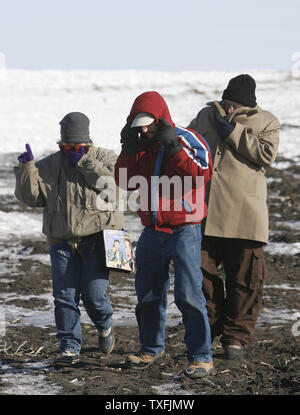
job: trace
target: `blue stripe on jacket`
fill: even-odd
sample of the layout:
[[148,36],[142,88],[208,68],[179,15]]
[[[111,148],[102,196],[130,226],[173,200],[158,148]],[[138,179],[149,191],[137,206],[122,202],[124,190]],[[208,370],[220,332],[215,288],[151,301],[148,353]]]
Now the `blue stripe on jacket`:
[[[203,137],[201,136],[205,143],[205,144],[200,141],[196,134],[182,127],[176,127],[176,133],[184,142],[188,147],[193,149],[194,152],[189,150],[188,148],[184,148],[188,154],[201,168],[201,169],[205,169],[209,168],[209,147]],[[196,157],[195,155],[196,152]]]
[[153,216],[153,223],[156,224],[157,222],[157,196],[159,189],[158,190],[160,172],[165,148],[161,145],[158,152],[155,164],[154,171],[154,176],[152,182],[151,196],[152,200]]

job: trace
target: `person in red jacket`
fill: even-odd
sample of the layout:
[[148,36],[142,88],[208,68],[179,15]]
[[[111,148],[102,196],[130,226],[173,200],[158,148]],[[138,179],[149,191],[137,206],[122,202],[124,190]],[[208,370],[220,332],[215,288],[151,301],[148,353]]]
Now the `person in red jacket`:
[[[121,132],[122,150],[115,166],[115,177],[117,185],[126,190],[134,190],[139,189],[141,205],[138,211],[142,223],[145,227],[139,239],[136,250],[136,275],[135,284],[138,301],[136,308],[136,316],[139,329],[141,348],[137,355],[129,355],[126,359],[126,364],[131,367],[147,367],[164,354],[165,342],[165,328],[167,301],[167,294],[169,287],[169,263],[173,259],[174,271],[174,289],[175,303],[181,312],[185,329],[185,341],[187,348],[188,366],[185,370],[185,374],[193,379],[210,374],[213,370],[211,347],[211,336],[206,307],[206,302],[202,290],[201,253],[201,220],[208,214],[204,199],[204,185],[210,180],[212,173],[212,161],[209,148],[203,137],[190,129],[175,126],[166,103],[162,96],[153,90],[138,96],[134,102],[126,124]],[[166,183],[171,185],[166,189]]]

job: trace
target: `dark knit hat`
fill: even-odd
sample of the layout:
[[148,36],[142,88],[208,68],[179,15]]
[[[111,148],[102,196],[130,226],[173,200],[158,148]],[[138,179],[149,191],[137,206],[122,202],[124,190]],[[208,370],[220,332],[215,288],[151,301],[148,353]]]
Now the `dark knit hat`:
[[242,74],[230,80],[227,87],[224,91],[222,97],[223,100],[228,100],[236,102],[244,105],[248,107],[254,107],[257,105],[256,100],[255,91],[256,87],[256,83],[254,79],[250,75],[246,74]]
[[71,112],[65,116],[59,124],[61,125],[61,140],[65,142],[84,143],[92,143],[89,133],[89,126],[90,122],[88,117],[82,113],[78,112]]

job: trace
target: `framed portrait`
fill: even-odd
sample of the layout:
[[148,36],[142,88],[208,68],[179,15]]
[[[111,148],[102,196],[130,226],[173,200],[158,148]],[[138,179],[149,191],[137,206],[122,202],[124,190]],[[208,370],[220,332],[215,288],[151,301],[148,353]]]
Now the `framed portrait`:
[[115,230],[104,230],[103,233],[105,249],[106,262],[106,266],[113,269],[126,272],[135,272],[135,264],[134,253],[130,237],[127,231]]

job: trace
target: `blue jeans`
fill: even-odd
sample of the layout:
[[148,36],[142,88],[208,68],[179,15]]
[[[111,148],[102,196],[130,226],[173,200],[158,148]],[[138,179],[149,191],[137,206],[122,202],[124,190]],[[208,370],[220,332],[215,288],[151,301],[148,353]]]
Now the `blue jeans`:
[[141,351],[152,356],[161,352],[165,347],[165,328],[167,301],[167,294],[169,287],[169,263],[173,258],[174,270],[174,288],[175,302],[182,314],[183,323],[185,327],[185,341],[187,348],[187,356],[189,361],[199,361],[208,362],[212,360],[210,328],[206,308],[206,301],[202,291],[201,250],[201,225],[197,224],[179,227],[170,234],[156,231],[149,228],[144,229],[137,244],[136,255],[137,270],[135,283],[138,302],[136,309],[136,316],[139,328]]
[[60,339],[60,352],[68,349],[78,354],[81,349],[81,332],[79,302],[81,297],[86,311],[98,330],[107,329],[111,326],[112,314],[113,312],[108,295],[106,293],[109,281],[109,271],[106,267],[105,262],[105,257],[103,251],[103,244],[102,235],[96,234],[83,238],[84,242],[75,252],[67,242],[51,245],[49,250],[52,268],[53,293],[55,308],[55,319],[57,330],[57,338]]

